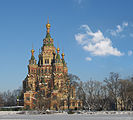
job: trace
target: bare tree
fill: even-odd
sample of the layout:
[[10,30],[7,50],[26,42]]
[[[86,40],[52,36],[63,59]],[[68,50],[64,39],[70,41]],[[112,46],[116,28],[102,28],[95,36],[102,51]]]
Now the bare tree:
[[86,94],[84,88],[84,82],[80,81],[78,84],[76,92],[76,97],[80,100],[82,101],[83,109],[86,109],[87,104],[86,101]]
[[11,91],[10,90],[6,91],[1,94],[3,101],[4,106],[16,106],[17,104],[17,97],[20,96],[18,97],[22,96],[20,97],[24,96],[22,94],[22,90],[23,89],[19,88],[18,89]]
[[84,82],[84,88],[86,99],[85,101],[87,106],[85,107],[87,107],[91,110],[102,110],[105,104],[105,95],[106,97],[105,93],[105,89],[102,84],[102,82],[90,80],[86,82]]
[[4,105],[4,101],[2,97],[2,94],[0,92],[0,107],[3,107]]
[[117,110],[117,100],[119,93],[119,74],[117,73],[111,72],[109,78],[106,78],[104,81],[107,87],[108,92],[109,96],[108,94],[110,105],[110,109]]
[[133,105],[133,82],[128,79],[124,80],[121,79],[119,83],[120,85],[119,93],[119,97],[121,108],[121,110],[131,110]]

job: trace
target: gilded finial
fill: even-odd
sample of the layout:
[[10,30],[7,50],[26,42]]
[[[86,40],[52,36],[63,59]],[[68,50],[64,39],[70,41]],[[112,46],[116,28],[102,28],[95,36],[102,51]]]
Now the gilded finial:
[[49,16],[48,19],[47,23],[49,24]]
[[64,55],[65,56],[63,48],[62,47],[62,52],[61,56],[62,54],[62,59],[64,59]]
[[35,52],[33,48],[33,43],[32,46],[32,51],[31,49],[32,56],[34,56],[34,52]]
[[63,51],[62,56],[62,58],[63,60],[65,55]]
[[58,41],[57,43],[57,53],[59,53],[59,50],[60,52]]
[[48,34],[50,31],[51,24],[50,26],[49,22],[49,17],[46,25],[47,31]]
[[60,50],[58,46],[57,51],[58,54]]

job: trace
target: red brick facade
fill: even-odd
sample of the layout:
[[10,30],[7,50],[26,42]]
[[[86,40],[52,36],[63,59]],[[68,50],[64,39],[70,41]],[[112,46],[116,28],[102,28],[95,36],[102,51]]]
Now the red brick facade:
[[[41,51],[39,54],[39,60],[37,65],[34,55],[34,52],[33,47],[31,51],[32,53],[31,59],[29,61],[28,70],[28,74],[24,81],[23,80],[24,98],[24,105],[25,109],[33,109],[37,108],[39,104],[42,105],[40,104],[46,103],[45,107],[47,107],[47,109],[59,110],[60,109],[68,109],[68,107],[71,109],[78,109],[82,108],[82,103],[81,101],[76,99],[76,95],[75,88],[74,86],[70,85],[70,81],[68,78],[68,70],[67,65],[64,59],[64,53],[61,54],[62,58],[60,56],[59,51],[60,51],[58,47],[56,53],[56,48],[54,47],[53,40],[50,35],[50,25],[49,22],[46,26],[47,30],[46,36],[44,40],[43,41],[43,46],[41,47]],[[42,100],[41,103],[40,103],[40,99]]]

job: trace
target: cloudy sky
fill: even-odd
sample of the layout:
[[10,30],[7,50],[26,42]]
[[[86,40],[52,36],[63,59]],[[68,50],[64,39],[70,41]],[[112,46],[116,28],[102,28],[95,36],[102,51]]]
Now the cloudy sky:
[[37,0],[0,0],[0,59],[0,90],[5,90],[18,88],[22,83],[27,74],[27,69],[28,61],[31,55],[30,51],[32,47],[32,43],[34,46],[36,59],[38,60],[39,47],[41,48],[46,32],[46,28],[47,18],[49,17],[51,28],[50,32],[53,39],[56,47],[58,43],[61,51],[64,50],[65,54],[65,58],[69,69],[69,73],[77,74],[83,82],[90,79],[102,81],[106,77],[108,76],[110,72],[118,72],[122,78],[125,78],[133,75],[133,13],[132,15],[133,7],[133,0]]

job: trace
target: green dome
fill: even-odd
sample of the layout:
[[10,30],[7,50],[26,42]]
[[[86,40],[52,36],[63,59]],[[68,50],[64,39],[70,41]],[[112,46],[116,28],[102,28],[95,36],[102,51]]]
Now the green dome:
[[35,60],[35,58],[32,54],[31,59],[31,60]]
[[63,66],[65,64],[65,60],[63,58],[62,60]]
[[51,37],[49,33],[48,33],[45,35],[47,36],[45,37],[50,39]]
[[59,62],[60,62],[60,56],[57,52],[56,61]]

